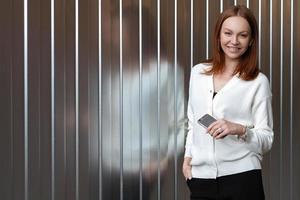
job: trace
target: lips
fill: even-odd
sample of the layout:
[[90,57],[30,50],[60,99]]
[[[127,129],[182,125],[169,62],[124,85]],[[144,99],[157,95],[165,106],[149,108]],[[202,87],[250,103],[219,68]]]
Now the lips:
[[239,52],[241,48],[235,47],[226,46],[228,47],[226,48],[230,51],[228,52],[234,53],[238,53]]

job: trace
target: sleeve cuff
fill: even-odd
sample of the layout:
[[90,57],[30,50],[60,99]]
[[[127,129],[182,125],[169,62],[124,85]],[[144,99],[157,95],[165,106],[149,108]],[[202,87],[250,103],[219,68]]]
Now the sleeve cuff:
[[250,125],[246,125],[245,128],[245,133],[243,135],[239,135],[238,138],[240,140],[245,142],[249,136],[249,130],[254,128],[254,126],[252,125],[248,126]]

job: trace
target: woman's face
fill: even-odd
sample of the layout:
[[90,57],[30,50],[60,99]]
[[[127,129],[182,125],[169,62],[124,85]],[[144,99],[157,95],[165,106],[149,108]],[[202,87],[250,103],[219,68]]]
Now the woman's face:
[[228,18],[223,22],[220,33],[220,44],[223,51],[225,55],[225,59],[234,60],[238,60],[246,51],[247,50],[250,43],[251,37],[251,29],[249,24],[245,18],[238,16],[234,16]]

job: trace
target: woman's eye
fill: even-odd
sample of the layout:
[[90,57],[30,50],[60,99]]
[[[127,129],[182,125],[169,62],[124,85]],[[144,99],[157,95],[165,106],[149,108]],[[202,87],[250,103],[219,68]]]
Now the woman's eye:
[[240,35],[244,38],[249,37],[247,36],[249,35],[245,34]]
[[230,32],[225,32],[224,34],[228,36],[232,35],[231,34]]

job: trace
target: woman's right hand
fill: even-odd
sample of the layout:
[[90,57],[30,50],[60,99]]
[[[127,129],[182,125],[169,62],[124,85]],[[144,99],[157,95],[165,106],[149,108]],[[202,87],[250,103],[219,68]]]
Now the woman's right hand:
[[191,158],[189,157],[185,157],[184,159],[183,166],[182,171],[183,169],[183,174],[186,180],[189,179],[193,178],[192,177],[191,168],[192,170],[191,164],[190,166]]

